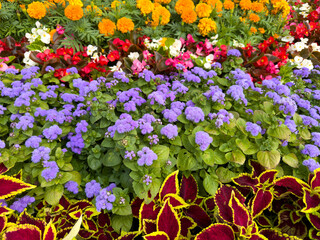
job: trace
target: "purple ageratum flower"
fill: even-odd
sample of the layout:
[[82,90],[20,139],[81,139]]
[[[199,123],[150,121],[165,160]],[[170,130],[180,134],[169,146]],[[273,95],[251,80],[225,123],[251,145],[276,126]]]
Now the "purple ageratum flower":
[[302,154],[309,155],[311,157],[316,157],[320,155],[320,151],[318,147],[311,144],[306,144],[304,149],[302,150],[301,151]]
[[117,121],[116,121],[114,126],[112,126],[108,127],[108,132],[109,132],[111,137],[113,137],[115,132],[122,133],[129,132],[133,130],[139,126],[138,121],[135,121],[133,120],[131,115],[124,113],[123,114],[122,113]]
[[43,165],[46,169],[43,170],[41,174],[42,177],[48,182],[54,179],[57,175],[59,171],[59,168],[56,162],[54,161],[45,161],[44,160]]
[[312,126],[317,127],[319,125],[318,121],[311,117],[304,115],[300,115],[302,119],[304,125],[310,127],[314,127]]
[[204,121],[204,114],[201,108],[197,107],[187,107],[185,110],[186,119],[187,119],[196,123],[201,122],[199,121]]
[[103,209],[112,210],[113,206],[112,204],[116,199],[115,195],[112,194],[111,191],[107,191],[107,189],[105,188],[101,190],[100,191],[96,198],[96,205],[97,211],[99,211],[100,213],[101,209]]
[[171,139],[171,140],[178,136],[178,127],[175,125],[169,124],[165,126],[161,129],[160,133],[165,136],[169,139]]
[[27,195],[23,197],[19,199],[18,199],[14,202],[13,203],[10,207],[10,208],[19,212],[19,213],[23,212],[26,207],[35,201],[35,198],[33,197],[31,197]]
[[8,206],[6,201],[4,199],[0,199],[0,206],[8,207],[6,206]]
[[26,139],[25,145],[26,147],[37,148],[39,147],[42,140],[41,138],[36,136],[34,136],[30,137],[27,141]]
[[311,134],[313,138],[312,137],[312,141],[314,141],[314,144],[319,147],[320,147],[320,133],[318,132],[312,132]]
[[203,131],[200,131],[195,134],[195,140],[196,144],[197,144],[200,146],[200,150],[205,151],[209,146],[212,142],[213,141],[212,137],[209,136],[209,134]]
[[294,100],[290,98],[282,97],[279,102],[276,103],[280,104],[279,109],[280,111],[284,111],[285,114],[289,114],[293,116],[297,110],[297,106]]
[[2,105],[0,105],[0,115],[4,114],[4,111],[8,109]]
[[19,120],[20,121],[16,124],[16,128],[18,129],[27,130],[27,128],[33,128],[34,118],[28,113],[24,114],[26,115],[20,117]]
[[46,72],[51,72],[55,70],[52,66],[47,66],[45,69]]
[[158,156],[149,148],[147,147],[143,147],[143,149],[137,152],[137,154],[139,157],[138,161],[137,162],[139,166],[143,166],[144,164],[148,166],[152,165],[154,160],[157,160]]
[[126,151],[124,157],[126,159],[130,159],[131,160],[136,156],[134,152],[135,151]]
[[69,136],[69,140],[71,140],[65,145],[69,148],[71,148],[71,149],[74,153],[81,154],[81,152],[84,147],[85,146],[84,141],[81,134],[77,134],[74,136]]
[[85,120],[82,120],[78,123],[77,124],[75,130],[75,131],[77,134],[81,134],[81,132],[87,132],[87,128],[88,124]]
[[101,187],[100,183],[99,183],[94,180],[91,181],[87,183],[86,182],[85,189],[86,197],[89,198],[91,198],[98,195],[101,189]]
[[146,175],[143,177],[143,182],[148,186],[151,182],[152,184],[152,177],[148,175]]
[[112,192],[113,190],[114,187],[115,189],[116,185],[115,183],[112,183],[104,189],[108,190],[106,191]]
[[11,68],[9,68],[5,70],[6,75],[7,74],[11,74],[15,75],[20,72],[19,71],[18,69]]
[[74,181],[68,181],[65,185],[65,187],[68,191],[73,193],[76,194],[77,194],[79,190],[78,187],[78,183]]
[[249,114],[253,115],[253,110],[251,109],[247,109],[245,112]]
[[169,121],[167,122],[173,123],[171,122],[176,122],[178,117],[181,113],[179,114],[175,111],[171,109],[166,109],[162,111],[163,117]]
[[146,69],[143,70],[143,71],[138,74],[139,79],[140,78],[144,78],[146,82],[150,82],[152,80],[150,79],[155,79],[155,76],[153,72]]
[[178,93],[186,94],[189,89],[189,88],[185,86],[179,81],[174,81],[172,84],[172,90],[176,91]]
[[301,69],[299,69],[293,70],[293,73],[297,76],[301,76],[303,78],[307,78],[310,74],[310,72],[308,68],[304,67]]
[[78,74],[78,71],[76,67],[72,67],[68,69],[67,68],[66,73],[71,74]]
[[38,163],[42,158],[44,161],[48,161],[50,159],[50,155],[49,155],[51,151],[51,149],[47,147],[42,146],[38,148],[33,151],[32,155],[31,160],[33,163]]
[[206,99],[210,99],[214,102],[217,102],[223,104],[224,104],[225,98],[225,94],[221,91],[223,90],[218,87],[220,86],[210,86],[210,90],[205,93],[202,94],[208,98]]
[[0,140],[0,149],[6,148],[5,147],[5,142],[2,140]]
[[237,49],[231,49],[227,52],[227,56],[231,56],[240,57],[241,56],[241,52]]
[[141,119],[139,121],[138,119],[139,125],[140,130],[141,128],[141,133],[144,135],[148,133],[151,133],[154,129],[151,124],[152,123],[146,122],[144,121],[146,120]]
[[243,88],[241,86],[237,85],[234,85],[230,86],[226,93],[230,95],[231,95],[232,98],[236,101],[240,100],[246,105],[247,105],[247,101],[248,102],[243,92]]
[[148,138],[150,142],[149,143],[150,145],[157,144],[159,141],[158,135],[151,135],[153,136],[148,136]]
[[262,131],[261,127],[257,124],[251,122],[247,122],[246,125],[246,131],[250,132],[253,136],[257,136]]
[[148,95],[148,99],[150,99],[150,104],[153,105],[155,104],[155,102],[161,105],[165,105],[166,101],[166,97],[163,93],[159,91],[155,91]]
[[301,163],[305,166],[308,167],[309,171],[312,172],[317,169],[320,168],[320,164],[313,159],[307,159],[309,160],[305,160]]
[[201,81],[201,80],[198,76],[194,74],[190,71],[186,71],[188,72],[184,72],[183,75],[184,79],[188,82],[200,83]]
[[54,140],[57,139],[58,135],[61,135],[62,134],[62,130],[58,125],[54,125],[50,127],[43,130],[43,134],[46,138],[50,140]]
[[147,122],[151,123],[156,121],[155,117],[153,115],[149,114],[144,114],[142,118],[144,120]]

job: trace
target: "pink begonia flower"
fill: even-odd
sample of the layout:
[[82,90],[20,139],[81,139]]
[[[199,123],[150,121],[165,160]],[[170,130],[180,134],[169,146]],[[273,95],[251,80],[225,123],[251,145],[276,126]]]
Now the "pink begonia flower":
[[189,44],[195,43],[195,41],[190,33],[189,35],[188,33],[187,37],[186,46],[191,45]]
[[190,59],[190,52],[188,51],[182,54],[182,60],[186,60]]
[[210,43],[208,39],[205,39],[205,43],[204,44],[206,48],[205,51],[206,49],[206,55],[207,55],[213,51],[213,47],[211,43]]
[[277,65],[273,65],[275,64],[271,61],[270,60],[266,68],[267,71],[272,74],[276,74],[280,71],[279,70]]
[[179,38],[181,39],[179,39],[182,45],[184,45],[186,41],[181,37]]
[[56,29],[57,33],[61,35],[64,34],[65,30],[62,26],[58,24]]
[[140,61],[136,59],[136,60],[133,61],[133,65],[131,67],[132,71],[133,69],[133,74],[137,74],[143,71],[145,66],[147,65],[145,61],[140,62]]
[[3,72],[9,68],[8,65],[3,62],[0,62],[0,72]]
[[148,61],[152,56],[153,58],[153,54],[151,54],[148,50],[144,50],[146,51],[143,51],[143,58],[147,60]]

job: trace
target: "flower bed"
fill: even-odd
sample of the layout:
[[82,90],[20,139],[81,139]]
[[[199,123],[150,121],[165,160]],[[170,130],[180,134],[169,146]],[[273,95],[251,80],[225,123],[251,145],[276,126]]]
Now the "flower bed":
[[[189,1],[158,1],[140,0],[124,2],[115,1],[108,5],[98,2],[33,2],[24,6],[13,2],[2,2],[0,12],[0,18],[6,20],[0,34],[3,38],[0,42],[0,136],[1,208],[0,221],[1,236],[8,240],[27,235],[32,239],[112,239],[199,239],[319,239],[319,174],[320,136],[319,125],[320,113],[319,100],[320,50],[317,40],[318,1],[311,5],[291,2],[292,8],[284,1]],[[303,28],[302,18],[310,19],[308,31],[289,31],[290,27]],[[25,20],[19,30],[14,21],[18,20]],[[274,29],[271,24],[280,20],[280,29]]]

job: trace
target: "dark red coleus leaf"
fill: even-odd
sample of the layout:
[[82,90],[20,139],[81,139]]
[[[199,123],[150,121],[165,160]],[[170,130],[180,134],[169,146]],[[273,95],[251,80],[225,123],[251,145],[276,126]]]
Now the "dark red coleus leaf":
[[[78,201],[71,205],[70,208],[74,208],[74,207],[77,209],[83,210],[87,208],[88,207],[93,207],[93,204],[87,200],[81,200],[79,201]],[[76,208],[77,206],[78,208]]]
[[252,235],[249,239],[250,240],[269,240],[267,238],[260,234],[256,234]]
[[264,168],[261,164],[256,161],[250,161],[249,164],[251,165],[252,169],[252,177],[255,177],[253,178],[260,176],[264,171],[265,173],[266,168]]
[[320,240],[320,238],[319,231],[314,229],[312,229],[311,231],[310,229],[309,237],[312,239],[316,240]]
[[9,169],[2,163],[0,163],[0,174],[2,174],[8,171]]
[[70,205],[70,202],[68,198],[67,198],[63,195],[60,199],[59,203],[62,207],[63,206],[64,209],[68,209]]
[[35,218],[30,215],[25,211],[23,211],[19,216],[17,222],[19,224],[30,224],[38,227],[41,232],[44,232],[45,228],[45,221],[39,218]]
[[180,189],[180,196],[187,202],[194,202],[195,198],[196,199],[198,192],[198,188],[197,183],[193,176],[191,174],[188,178],[183,175]]
[[164,197],[163,201],[166,201],[168,199],[171,205],[176,209],[178,209],[183,208],[188,206],[188,205],[184,200],[184,199],[179,196],[178,195],[169,193],[170,194],[168,194]]
[[205,206],[208,212],[209,211],[213,211],[215,207],[214,197],[212,196],[207,198],[206,198],[204,202]]
[[143,203],[140,209],[139,217],[140,225],[140,230],[142,230],[143,224],[142,226],[142,222],[144,219],[155,220],[156,220],[159,212],[160,210],[160,208],[155,206],[155,204],[153,201],[148,204]]
[[143,199],[141,199],[137,197],[136,198],[132,200],[131,205],[133,217],[139,218],[139,213],[142,202],[143,204]]
[[275,179],[274,188],[274,192],[275,196],[279,197],[284,194],[286,194],[289,192],[299,197],[301,197],[303,196],[303,192],[302,188],[304,187],[308,187],[308,185],[301,180],[294,177],[288,176],[280,178],[276,180]]
[[242,203],[235,197],[235,193],[233,192],[232,191],[231,198],[228,204],[231,209],[232,209],[233,223],[236,225],[247,229],[250,224],[251,218],[251,217],[248,210],[246,208],[243,203]]
[[198,225],[189,217],[183,217],[180,219],[181,225],[181,235],[185,237],[189,236],[188,235],[189,230],[192,229]]
[[0,198],[3,199],[16,195],[25,191],[29,189],[35,188],[36,186],[26,183],[21,180],[10,176],[0,175]]
[[279,232],[273,229],[261,229],[259,233],[264,236],[269,240],[300,240],[302,239],[293,236],[287,237],[282,234]]
[[0,205],[0,216],[3,216],[11,214],[13,211],[13,210],[7,207],[3,206]]
[[263,215],[260,215],[255,218],[257,219],[255,219],[258,224],[263,227],[272,227],[272,223],[271,222],[268,218]]
[[4,216],[0,216],[0,233],[2,233],[2,232],[6,226],[7,222],[7,218]]
[[36,226],[28,224],[22,224],[20,225],[16,225],[8,228],[5,232],[3,236],[3,239],[6,240],[16,240],[20,239],[27,240],[40,240],[41,238],[41,231]]
[[303,200],[306,206],[300,211],[307,213],[311,213],[315,212],[320,209],[320,194],[316,192],[313,192],[309,189],[305,188],[303,188],[304,192]]
[[95,232],[85,229],[80,229],[78,235],[83,238],[86,239],[90,238],[94,233]]
[[110,226],[111,223],[110,218],[108,214],[109,213],[103,213],[103,212],[99,214],[98,217],[98,226],[102,228],[109,226]]
[[293,223],[295,223],[299,222],[302,218],[304,214],[303,215],[299,213],[301,212],[299,211],[290,211],[290,218]]
[[83,224],[87,230],[96,232],[98,229],[96,223],[92,220],[87,219],[83,219]]
[[98,240],[114,240],[114,239],[111,234],[112,233],[107,232],[106,233],[102,233],[98,235]]
[[271,205],[273,198],[273,194],[268,190],[263,190],[261,187],[256,193],[254,198],[252,202],[251,210],[252,218],[254,218],[258,215],[259,215],[267,208]]
[[140,233],[138,232],[131,232],[129,233],[119,237],[117,240],[132,240]]
[[177,194],[179,193],[178,176],[178,171],[176,171],[167,176],[163,183],[159,192],[159,197],[161,202],[164,199],[165,195],[170,193]]
[[72,227],[67,227],[69,228],[64,228],[57,232],[57,239],[62,239],[71,231]]
[[314,172],[314,175],[312,179],[311,180],[310,185],[312,189],[315,189],[316,187],[320,188],[320,169],[316,169]]
[[319,212],[316,212],[312,213],[306,214],[308,219],[315,229],[316,228],[318,230],[320,230],[320,214]]
[[307,236],[308,231],[307,230],[307,226],[301,221],[294,223],[290,217],[290,210],[281,210],[278,215],[279,223],[277,227],[277,229],[279,229],[281,233],[285,233],[289,235],[296,236],[302,239]]
[[264,184],[265,183],[272,183],[274,180],[278,172],[276,171],[278,170],[268,170],[264,172],[258,177],[260,183]]
[[46,227],[43,235],[43,240],[56,240],[57,233],[56,230],[55,226],[54,226],[51,221]]
[[229,226],[225,224],[217,223],[218,224],[214,224],[205,229],[200,233],[196,236],[195,240],[234,240],[235,238],[233,229]]
[[251,174],[244,173],[239,176],[235,178],[232,179],[234,183],[235,183],[240,186],[245,187],[250,187],[255,193],[257,189],[256,186],[257,186],[259,182],[257,178],[253,178],[251,175]]
[[157,231],[156,221],[155,220],[151,220],[145,219],[143,221],[143,230],[146,234],[150,234]]
[[161,209],[157,218],[157,230],[165,232],[168,236],[170,240],[174,240],[178,239],[179,235],[180,235],[181,227],[180,221],[178,215],[173,208],[169,202],[170,201],[166,201],[164,205]]
[[235,196],[239,199],[241,203],[245,203],[245,199],[234,187],[224,185],[218,189],[215,196],[215,202],[218,207],[219,210],[219,214],[222,219],[230,223],[234,222],[233,221],[233,215],[232,210],[229,205],[228,205],[231,198],[232,191],[233,192],[235,192]]
[[144,237],[145,240],[169,240],[169,237],[165,232],[159,231],[152,233],[145,236]]
[[204,209],[203,210],[200,206],[193,204],[194,205],[190,205],[187,209],[184,210],[186,216],[188,216],[194,220],[194,221],[199,227],[204,228],[208,227],[211,223],[211,220],[209,216]]

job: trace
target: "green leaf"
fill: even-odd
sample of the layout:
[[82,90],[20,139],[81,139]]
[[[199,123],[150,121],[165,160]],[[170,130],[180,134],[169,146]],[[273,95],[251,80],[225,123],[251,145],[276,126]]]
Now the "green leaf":
[[225,158],[225,154],[218,149],[216,149],[213,151],[213,155],[214,163],[217,164],[222,165],[228,162],[229,161]]
[[113,207],[112,212],[112,213],[116,214],[121,215],[123,216],[132,214],[132,210],[130,204],[128,203],[124,205],[123,206],[118,204],[118,205]]
[[121,157],[119,153],[120,152],[113,151],[109,151],[102,157],[101,161],[104,166],[110,167],[115,166],[121,163]]
[[117,215],[113,215],[111,221],[112,227],[115,231],[120,232],[121,230],[125,232],[126,232],[130,231],[132,224],[133,220],[133,216],[132,215],[122,216]]
[[247,155],[251,155],[257,153],[259,151],[259,147],[255,144],[251,142],[246,138],[242,139],[236,139],[236,143],[238,147],[242,150],[243,153]]
[[269,128],[267,132],[268,134],[269,135],[273,137],[280,138],[278,139],[286,140],[290,138],[291,132],[289,128],[284,124],[280,125],[282,126],[278,126],[274,128]]
[[169,143],[173,145],[180,146],[182,146],[182,144],[180,136],[175,137],[173,140],[169,140]]
[[100,160],[95,158],[93,155],[89,155],[87,159],[88,165],[92,170],[96,170],[100,168],[102,164]]
[[279,164],[280,160],[280,153],[276,150],[272,150],[270,151],[259,151],[257,155],[258,162],[263,166],[268,169],[273,169]]
[[235,150],[231,151],[233,152],[226,153],[226,155],[225,156],[228,161],[240,164],[241,165],[243,165],[244,164],[246,159],[245,155],[240,151],[242,150],[238,150],[239,149]]
[[151,148],[155,153],[156,153],[158,157],[157,160],[160,164],[160,166],[164,166],[162,165],[166,164],[167,160],[168,160],[170,151],[169,147],[162,145],[156,145]]
[[219,186],[219,184],[215,178],[208,174],[207,173],[203,181],[203,185],[205,189],[210,195],[214,196]]
[[298,168],[299,167],[299,163],[298,159],[294,153],[289,153],[291,154],[288,154],[284,156],[283,157],[282,159],[285,163],[294,168]]
[[299,132],[301,137],[305,140],[310,140],[311,139],[311,135],[309,130],[306,128],[304,128],[299,131],[301,132]]
[[47,188],[45,192],[44,200],[49,203],[49,204],[54,206],[58,204],[61,197],[62,197],[64,189],[63,185],[59,185],[61,184],[53,186]]
[[222,183],[227,183],[231,182],[234,177],[238,176],[239,175],[223,167],[219,167],[216,171],[216,173],[219,179]]
[[214,157],[214,152],[213,150],[209,148],[210,149],[208,149],[201,153],[201,156],[203,160],[206,164],[210,166],[214,166],[215,161],[213,160],[215,160]]
[[255,110],[253,116],[253,118],[254,122],[258,122],[257,121],[270,123],[270,118],[268,114],[261,110]]
[[177,166],[180,171],[185,171],[190,170],[194,167],[196,166],[196,161],[192,155],[191,153],[184,149],[183,149],[179,152],[177,160]]

